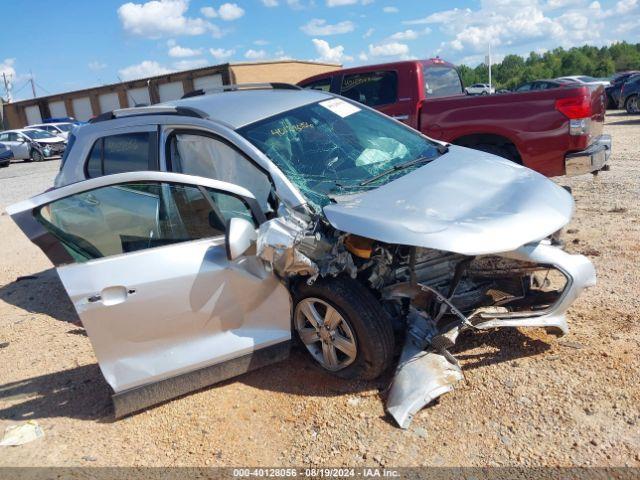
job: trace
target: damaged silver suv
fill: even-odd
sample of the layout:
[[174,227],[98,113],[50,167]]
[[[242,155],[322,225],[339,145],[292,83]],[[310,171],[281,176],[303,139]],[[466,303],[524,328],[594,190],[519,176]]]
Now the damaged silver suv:
[[549,239],[570,221],[574,204],[568,192],[531,170],[486,153],[437,142],[369,108],[331,94],[279,84],[226,87],[216,92],[197,92],[182,100],[154,106],[119,110],[100,116],[72,133],[55,189],[7,208],[26,235],[52,260],[91,340],[101,369],[113,391],[116,418],[287,357],[292,336],[305,347],[319,366],[343,378],[372,379],[391,367],[395,352],[401,351],[386,408],[401,427],[407,427],[415,413],[462,378],[461,368],[449,350],[460,333],[504,327],[542,327],[562,334],[567,332],[566,311],[584,288],[595,284],[595,269],[586,257],[567,254]]

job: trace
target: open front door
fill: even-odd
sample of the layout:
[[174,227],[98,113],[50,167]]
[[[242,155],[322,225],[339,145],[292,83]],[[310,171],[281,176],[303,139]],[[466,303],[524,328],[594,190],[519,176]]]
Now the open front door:
[[251,193],[241,187],[205,178],[162,172],[131,172],[92,179],[48,192],[8,208],[8,212],[25,233],[58,267],[59,276],[81,319],[91,341],[104,376],[115,392],[116,415],[120,416],[281,359],[287,355],[290,336],[290,303],[288,290],[253,256],[244,256],[230,262],[226,257],[225,230],[229,218],[242,217],[257,225],[264,217]]

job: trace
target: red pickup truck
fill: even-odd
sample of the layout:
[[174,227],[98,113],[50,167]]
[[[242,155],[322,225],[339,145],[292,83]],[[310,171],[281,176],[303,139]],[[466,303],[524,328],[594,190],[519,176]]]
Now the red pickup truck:
[[545,90],[477,96],[465,95],[461,79],[454,65],[437,58],[427,60],[405,61],[338,70],[308,78],[298,84],[303,87],[334,92],[372,107],[407,124],[432,138],[493,153],[527,166],[547,176],[576,175],[606,169],[611,150],[611,137],[602,133],[606,107],[606,98],[603,86],[592,87],[576,84]]

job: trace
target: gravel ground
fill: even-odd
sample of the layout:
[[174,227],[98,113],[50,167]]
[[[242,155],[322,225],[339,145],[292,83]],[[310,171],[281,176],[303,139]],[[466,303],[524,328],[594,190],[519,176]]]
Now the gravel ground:
[[[383,397],[388,378],[366,383],[337,380],[317,370],[306,356],[296,351],[288,361],[268,367],[119,421],[113,421],[108,388],[99,371],[88,340],[48,260],[24,238],[6,215],[0,216],[3,249],[0,267],[0,429],[28,418],[40,422],[46,437],[20,447],[0,448],[0,466],[48,465],[135,466],[226,466],[377,465],[400,466],[573,466],[640,466],[640,396],[638,312],[640,308],[640,206],[638,202],[640,174],[640,119],[614,112],[608,116],[606,130],[613,135],[614,149],[610,172],[561,181],[573,188],[578,208],[567,234],[567,249],[587,255],[596,263],[599,285],[584,293],[569,312],[570,334],[558,340],[538,330],[507,330],[467,335],[460,340],[455,352],[463,365],[466,381],[434,406],[420,412],[407,432],[394,427],[383,411]],[[41,164],[15,164],[0,173],[0,206],[25,197],[50,185],[58,162]]]
[[37,194],[49,188],[53,185],[53,180],[60,167],[60,160],[51,160],[40,163],[19,161],[13,161],[9,167],[0,169],[0,208],[3,212],[6,206]]

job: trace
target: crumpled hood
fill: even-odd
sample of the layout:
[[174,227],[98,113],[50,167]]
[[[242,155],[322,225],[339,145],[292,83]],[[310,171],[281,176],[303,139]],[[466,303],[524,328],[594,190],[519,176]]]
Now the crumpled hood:
[[402,244],[454,252],[467,255],[476,255],[511,251],[525,244],[543,239],[568,224],[573,212],[573,199],[568,192],[537,172],[490,154],[457,146],[450,146],[449,152],[430,163],[378,188],[351,195],[335,197],[337,203],[325,206],[324,212],[328,220],[336,229],[391,244]]

